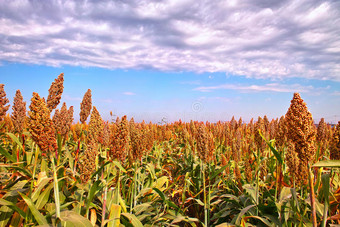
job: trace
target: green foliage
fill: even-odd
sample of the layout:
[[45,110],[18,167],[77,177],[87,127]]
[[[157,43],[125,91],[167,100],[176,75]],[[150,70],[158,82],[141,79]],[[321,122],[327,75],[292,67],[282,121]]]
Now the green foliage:
[[[202,163],[190,147],[173,139],[166,141],[155,143],[151,151],[135,163],[123,162],[107,159],[107,149],[100,147],[97,159],[92,161],[97,165],[87,182],[82,182],[78,166],[80,158],[75,155],[78,148],[77,141],[58,139],[58,158],[49,158],[42,155],[38,147],[28,136],[24,142],[14,134],[8,133],[1,137],[0,149],[1,159],[0,167],[2,175],[0,181],[0,226],[16,225],[67,226],[202,226],[227,226],[231,225],[242,226],[298,226],[311,224],[311,211],[308,187],[304,185],[295,187],[285,164],[283,149],[276,148],[274,140],[266,141],[268,146],[264,151],[251,150],[237,162],[231,159],[222,165],[222,155],[232,150],[228,145],[221,143],[216,148],[215,160],[210,163]],[[333,222],[327,219],[338,208],[332,199],[337,188],[331,182],[339,182],[339,175],[337,171],[339,160],[319,161],[311,167],[315,174],[315,185],[318,223],[324,226]],[[80,156],[86,148],[86,144],[80,141],[79,148]],[[246,165],[250,165],[251,178],[247,179]],[[235,173],[237,166],[242,174],[239,179]],[[278,166],[282,175],[276,176]],[[19,148],[20,154],[18,161],[16,156]],[[277,190],[279,183],[284,185]]]

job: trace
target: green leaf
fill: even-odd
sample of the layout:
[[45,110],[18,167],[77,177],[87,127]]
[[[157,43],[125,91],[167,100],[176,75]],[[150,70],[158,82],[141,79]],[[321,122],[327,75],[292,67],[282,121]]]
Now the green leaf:
[[137,227],[143,227],[143,225],[138,219],[135,215],[128,213],[122,213],[121,215],[127,218],[132,225],[132,226]]
[[260,136],[263,138],[269,147],[271,151],[272,151],[279,163],[279,164],[283,165],[283,161],[281,156],[279,152],[275,149],[271,143],[271,141],[267,141],[260,131],[259,132]]
[[137,215],[139,215],[145,211],[147,211],[150,207],[152,208],[150,201],[149,203],[145,203],[137,205],[133,208],[134,213]]
[[22,197],[28,206],[32,213],[34,217],[40,226],[41,225],[48,224],[47,220],[45,218],[38,210],[33,203],[30,198],[29,198],[25,195],[19,192],[19,193]]
[[41,194],[38,198],[36,204],[35,204],[38,210],[43,208],[43,207],[47,202],[50,196],[50,192],[53,187],[53,183],[51,183]]
[[165,203],[166,199],[164,193],[162,192],[157,188],[153,188],[154,192],[155,190],[156,192],[161,198]]
[[8,159],[13,162],[14,162],[18,161],[6,150],[0,145],[0,153],[6,157]]
[[325,227],[327,223],[327,219],[329,204],[329,188],[330,174],[323,174],[321,178],[322,178],[322,186],[325,200],[324,207],[323,218],[322,225],[321,226]]
[[6,168],[14,169],[25,174],[25,176],[29,177],[27,178],[32,178],[32,173],[30,173],[27,169],[17,166],[15,166],[13,165],[8,167],[4,166]]
[[12,216],[14,212],[14,210],[7,206],[1,206],[0,209],[1,216],[0,221],[0,227],[4,227],[8,226],[8,222]]
[[18,195],[19,190],[21,192],[27,191],[27,188],[24,188],[24,187],[27,183],[29,181],[25,180],[20,180],[22,181],[18,181],[17,183],[10,187],[10,188],[7,193],[3,196],[3,198],[12,197],[18,196],[19,194]]
[[120,169],[120,171],[124,172],[125,174],[126,171],[124,167],[119,163],[121,162],[113,161],[111,162]]
[[122,198],[119,192],[119,203],[122,208],[123,212],[126,213],[127,213],[127,210],[125,202]]
[[86,201],[86,214],[87,216],[89,211],[90,205],[94,197],[98,192],[100,188],[99,186],[100,182],[99,180],[95,182],[93,182],[95,183],[91,186],[90,191],[88,195],[88,197]]
[[67,223],[71,223],[75,226],[73,227],[84,227],[82,226],[89,227],[93,227],[90,221],[86,218],[78,214],[73,211],[64,211],[60,213],[60,220],[65,221],[67,225]]
[[108,161],[104,164],[93,173],[90,178],[91,179],[99,173],[101,173],[106,165],[110,164],[112,162]]
[[213,176],[211,176],[210,180],[212,180],[222,172],[229,166],[227,165],[226,165],[222,167],[215,172],[214,172]]
[[291,188],[285,187],[283,187],[280,194],[279,198],[279,202],[281,202],[281,203],[288,200],[290,198],[291,198],[292,195]]
[[21,217],[25,218],[26,214],[26,213],[16,206],[16,204],[14,203],[1,198],[0,199],[0,205],[5,206],[6,206],[19,213]]
[[107,226],[110,227],[119,227],[120,223],[121,207],[121,206],[116,204],[112,204],[110,209],[109,220],[113,220],[111,221],[109,221]]
[[[60,218],[60,202],[59,193],[58,182],[57,173],[54,162],[54,158],[51,156],[53,172],[53,177],[54,181],[53,179],[54,190],[54,194],[56,209],[56,217],[59,218]],[[59,136],[60,138],[60,135]],[[61,148],[60,149],[61,151]]]
[[241,211],[237,217],[235,224],[238,226],[241,224],[242,216],[252,208],[256,206],[257,205],[250,205],[246,207],[241,210]]
[[22,151],[23,149],[23,148],[22,144],[19,140],[17,136],[16,136],[12,133],[7,132],[6,134],[11,138],[13,142],[14,142],[19,146]]
[[[68,206],[74,203],[76,203],[76,201],[71,201],[73,202],[69,202],[62,205],[60,207],[61,210],[66,209],[67,209]],[[53,207],[50,211],[49,209],[49,214],[47,215],[51,216],[55,214],[56,213],[55,206],[54,204],[54,209]],[[53,203],[50,204],[53,205]]]
[[266,225],[270,227],[272,226],[270,222],[266,219],[258,216],[247,216],[245,219],[245,220],[251,218],[257,219],[264,223]]
[[336,168],[340,168],[340,160],[323,160],[325,161],[320,161],[316,163],[313,165],[311,166],[314,167],[323,167]]
[[39,184],[32,194],[31,198],[34,203],[37,199],[38,199],[40,195],[40,191],[44,188],[47,183],[49,183],[49,181],[53,178],[44,178]]
[[156,180],[157,181],[153,183],[152,187],[156,188],[160,190],[162,189],[163,185],[168,183],[168,181],[169,181],[167,176],[163,176],[159,178]]
[[256,188],[249,184],[244,185],[243,187],[246,191],[251,197],[256,204],[257,199],[256,194]]

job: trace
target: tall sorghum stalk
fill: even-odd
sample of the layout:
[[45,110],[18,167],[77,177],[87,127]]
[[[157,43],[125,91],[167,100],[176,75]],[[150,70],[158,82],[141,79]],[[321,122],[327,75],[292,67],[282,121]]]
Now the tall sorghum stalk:
[[28,121],[27,124],[33,140],[37,143],[42,152],[46,152],[51,153],[49,152],[56,151],[56,157],[58,156],[57,151],[57,145],[55,135],[55,131],[53,123],[50,117],[50,112],[46,105],[44,101],[38,94],[34,92],[31,101]]
[[2,121],[5,116],[8,109],[9,109],[10,105],[5,105],[10,102],[9,101],[6,97],[6,93],[4,89],[4,84],[0,84],[0,121]]
[[[208,184],[208,189],[209,194],[207,199],[206,188],[206,178],[205,180],[206,163],[210,163],[213,159],[214,146],[215,146],[213,137],[212,133],[208,131],[204,124],[200,124],[197,135],[197,154],[199,157],[201,161],[201,168],[203,175],[203,184],[204,202],[205,226],[208,226],[209,221],[210,199],[209,200],[210,194],[210,181]],[[209,172],[208,174],[209,177]],[[209,167],[208,170],[209,171]]]
[[142,132],[142,131],[135,122],[133,118],[132,117],[129,123],[129,134],[130,138],[129,143],[130,141],[129,158],[128,156],[130,165],[133,165],[135,170],[134,173],[134,179],[133,184],[134,186],[132,195],[131,200],[131,211],[134,206],[136,206],[136,202],[137,188],[140,188],[139,187],[137,179],[139,160],[141,163],[141,159],[145,148],[146,137],[143,141]]
[[91,91],[89,88],[85,94],[81,103],[80,109],[81,107],[80,116],[80,121],[84,124],[90,114],[92,107],[92,98]]
[[315,128],[312,116],[308,110],[305,102],[301,98],[299,93],[294,93],[294,96],[291,102],[291,104],[285,116],[288,132],[287,136],[288,140],[294,143],[295,148],[299,161],[299,170],[301,178],[300,177],[299,183],[303,183],[301,181],[307,182],[308,176],[308,164],[311,164],[315,153],[315,148],[314,144],[315,140]]
[[318,145],[318,150],[320,151],[319,153],[319,157],[322,157],[323,154],[326,149],[326,144],[327,134],[328,128],[326,122],[325,124],[324,118],[321,118],[320,120],[317,128],[316,141]]
[[88,139],[89,141],[93,141],[97,143],[102,143],[103,137],[103,132],[104,126],[103,121],[98,111],[94,105],[93,108],[90,119],[88,131]]
[[118,122],[116,122],[116,129],[114,134],[111,139],[110,149],[109,154],[110,160],[118,159],[122,164],[125,160],[129,149],[129,138],[130,140],[129,133],[129,124],[126,116],[123,116],[121,120]]
[[86,150],[85,151],[79,159],[79,164],[78,166],[81,179],[82,182],[85,183],[89,180],[90,180],[90,176],[95,172],[96,168],[96,159],[98,152],[97,148],[98,150],[97,144],[93,141],[89,141],[89,143]]
[[63,92],[63,88],[64,77],[63,79],[64,74],[62,73],[61,73],[50,86],[49,92],[47,100],[47,108],[51,111],[57,107],[57,106],[60,102],[61,96]]
[[56,129],[57,134],[60,134],[64,141],[65,142],[67,138],[73,122],[73,106],[70,107],[69,110],[68,110],[65,102],[64,102],[60,111],[58,109],[56,110],[52,119]]
[[340,121],[339,121],[335,128],[335,130],[333,134],[333,136],[330,143],[330,158],[334,160],[340,160]]
[[20,134],[21,134],[24,128],[24,126],[26,118],[26,102],[24,102],[20,90],[17,90],[15,95],[12,109],[12,113],[11,117],[13,124],[15,132],[17,132]]

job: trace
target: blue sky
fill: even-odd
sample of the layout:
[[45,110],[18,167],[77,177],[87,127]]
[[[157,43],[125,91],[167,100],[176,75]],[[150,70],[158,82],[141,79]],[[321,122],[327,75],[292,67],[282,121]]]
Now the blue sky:
[[114,115],[133,117],[138,121],[144,120],[158,122],[164,118],[168,121],[181,120],[223,121],[241,117],[246,121],[265,115],[271,118],[278,118],[286,113],[294,92],[300,92],[316,122],[323,116],[328,122],[340,121],[340,3],[336,1],[235,1],[100,1],[51,1],[5,0],[0,2],[0,83],[5,84],[5,92],[12,103],[15,90],[20,89],[28,106],[33,92],[37,92],[47,98],[49,86],[60,73],[65,73],[64,92],[61,100],[75,108],[75,121],[79,120],[79,109],[81,100],[88,87],[92,90],[93,104],[98,108],[104,120],[110,120],[110,110]]

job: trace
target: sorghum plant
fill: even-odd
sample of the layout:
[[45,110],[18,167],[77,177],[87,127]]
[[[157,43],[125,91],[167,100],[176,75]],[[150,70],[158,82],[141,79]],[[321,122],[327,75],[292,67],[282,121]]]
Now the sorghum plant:
[[11,118],[13,123],[14,129],[16,132],[21,133],[23,131],[26,118],[26,102],[23,101],[23,98],[21,93],[20,90],[17,90],[14,99],[12,110],[13,110],[12,113]]
[[307,181],[308,177],[308,165],[313,159],[316,150],[314,145],[315,139],[315,133],[316,135],[313,119],[311,114],[308,110],[305,102],[301,98],[299,93],[294,93],[293,99],[291,100],[291,104],[285,116],[288,132],[287,137],[293,144],[294,142],[295,150],[299,159],[299,168],[300,176]]
[[6,114],[6,113],[10,106],[8,105],[6,106],[7,103],[9,103],[9,101],[6,97],[6,94],[4,90],[4,84],[0,84],[0,121],[2,121]]
[[55,131],[53,123],[50,117],[50,112],[42,98],[40,98],[39,94],[34,92],[31,101],[28,121],[27,123],[29,131],[30,131],[32,138],[43,152],[51,152],[57,150],[57,145],[55,135]]
[[92,107],[92,98],[91,91],[92,90],[88,89],[83,98],[82,102],[81,103],[80,120],[83,124],[85,122],[90,114]]
[[49,92],[47,100],[47,106],[50,111],[51,111],[57,107],[57,106],[60,102],[61,96],[63,92],[64,86],[63,87],[64,77],[63,79],[64,74],[62,73],[54,80],[56,81],[52,82]]

